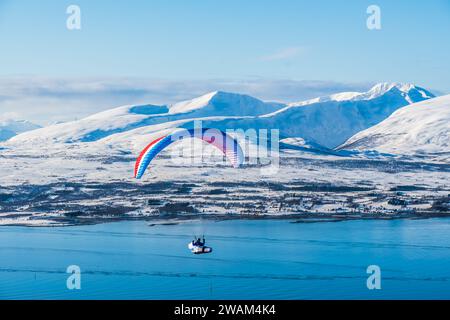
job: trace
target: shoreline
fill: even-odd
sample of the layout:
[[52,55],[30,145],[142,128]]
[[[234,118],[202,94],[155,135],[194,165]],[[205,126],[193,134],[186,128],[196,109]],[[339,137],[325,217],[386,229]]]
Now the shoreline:
[[202,220],[219,222],[233,220],[285,220],[292,224],[305,223],[322,223],[352,221],[357,220],[420,220],[438,218],[450,218],[450,212],[437,212],[417,213],[413,214],[409,213],[393,214],[363,214],[359,213],[345,214],[281,214],[277,215],[265,214],[252,215],[248,214],[168,214],[160,214],[151,216],[139,217],[128,216],[118,217],[113,217],[69,218],[65,217],[61,218],[40,219],[36,218],[28,221],[40,221],[44,222],[40,224],[26,223],[27,222],[2,224],[0,219],[0,227],[17,227],[40,228],[68,227],[75,226],[92,225],[126,221],[139,221],[148,222],[149,227],[161,225],[176,225],[192,221]]

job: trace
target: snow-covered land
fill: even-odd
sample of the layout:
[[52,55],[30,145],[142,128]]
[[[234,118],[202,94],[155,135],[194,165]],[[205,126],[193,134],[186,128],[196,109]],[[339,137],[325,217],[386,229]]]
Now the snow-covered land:
[[377,125],[358,133],[349,139],[345,144],[341,146],[341,149],[374,150],[381,152],[408,155],[438,155],[450,157],[450,95],[446,95],[418,103],[399,109],[386,119]]
[[[19,134],[0,144],[0,224],[38,225],[84,223],[115,219],[207,214],[212,215],[280,216],[293,215],[303,218],[332,217],[337,219],[368,216],[381,217],[445,215],[449,213],[450,171],[448,162],[449,96],[435,98],[430,92],[413,84],[378,84],[366,93],[341,93],[292,104],[265,102],[249,96],[218,91],[187,101],[165,106],[152,105],[126,106],[116,108],[75,121],[53,125]],[[172,128],[193,126],[193,120],[202,120],[204,126],[225,129],[278,129],[280,133],[279,151],[256,162],[247,161],[240,169],[233,169],[216,150],[199,142],[193,144],[187,140],[173,145],[159,155],[141,180],[133,179],[134,163],[141,149],[153,138]],[[235,137],[244,145],[247,157],[255,154],[259,147],[238,133]],[[200,148],[206,148],[192,159],[183,155]]]

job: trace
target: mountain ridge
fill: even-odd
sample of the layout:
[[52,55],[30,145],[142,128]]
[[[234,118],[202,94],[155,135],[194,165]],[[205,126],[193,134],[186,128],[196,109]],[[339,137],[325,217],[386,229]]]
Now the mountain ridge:
[[141,135],[177,126],[187,127],[192,125],[193,120],[204,120],[204,125],[224,129],[280,129],[280,139],[291,138],[301,138],[312,143],[332,149],[340,145],[356,133],[377,124],[385,119],[396,110],[411,103],[428,99],[433,95],[423,88],[410,84],[388,83],[380,83],[364,93],[340,93],[293,104],[265,102],[248,95],[216,91],[211,92],[196,98],[169,105],[128,105],[107,110],[76,121],[58,124],[18,135],[10,139],[8,143],[69,143],[98,141],[107,138],[110,143],[119,142],[124,139],[131,143]]

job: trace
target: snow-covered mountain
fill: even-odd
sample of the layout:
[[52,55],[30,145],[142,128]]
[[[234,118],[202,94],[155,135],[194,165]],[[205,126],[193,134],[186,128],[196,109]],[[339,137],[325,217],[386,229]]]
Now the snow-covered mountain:
[[264,102],[251,96],[239,94],[216,91],[191,100],[189,100],[177,103],[169,107],[169,114],[184,114],[188,113],[190,118],[194,118],[216,116],[257,116],[273,112],[285,106],[283,103],[274,103]]
[[217,91],[210,93],[192,100],[180,102],[170,106],[164,106],[152,105],[124,106],[101,112],[80,120],[48,126],[30,134],[23,134],[14,138],[11,142],[60,142],[64,143],[96,141],[111,135],[132,130],[137,128],[170,123],[174,126],[177,120],[209,117],[214,116],[232,117],[249,116],[256,116],[277,110],[285,105],[277,103],[266,103],[250,96]]
[[272,113],[257,117],[241,119],[233,119],[213,120],[205,125],[221,128],[241,128],[245,129],[254,128],[267,128],[279,129],[281,138],[302,138],[308,141],[330,148],[335,148],[360,131],[368,128],[381,122],[398,109],[407,105],[434,97],[431,93],[422,88],[412,85],[392,83],[392,84],[383,83],[375,86],[366,93],[342,93],[289,105]]
[[434,97],[434,95],[428,91],[420,87],[416,86],[412,84],[396,83],[395,82],[391,83],[385,83],[380,83],[372,87],[369,91],[365,92],[345,92],[333,94],[328,96],[320,97],[308,100],[295,103],[290,103],[289,106],[299,106],[309,104],[322,102],[337,101],[344,101],[369,100],[374,99],[392,90],[396,91],[405,97],[405,98],[410,104],[417,100],[426,99]]
[[5,121],[0,121],[0,141],[5,141],[21,133],[33,130],[40,128],[40,126],[35,124],[28,121],[22,120],[16,121],[18,120],[3,120]]
[[148,135],[164,129],[183,126],[187,127],[192,126],[193,120],[200,119],[204,121],[203,125],[223,129],[279,129],[281,139],[290,138],[302,139],[310,145],[320,145],[330,149],[336,147],[358,132],[381,122],[398,109],[407,105],[434,97],[431,93],[422,88],[413,85],[390,83],[375,85],[369,92],[359,93],[354,92],[337,94],[292,104],[270,103],[245,95],[216,91],[194,99],[167,106],[146,105],[134,106],[125,106],[98,113],[80,120],[50,126],[14,137],[9,142],[13,144],[34,143],[65,143],[103,141],[111,145],[135,145],[137,149],[148,139]]
[[413,104],[396,111],[388,118],[377,125],[358,133],[352,137],[338,149],[376,150],[382,152],[397,154],[433,154],[450,153],[450,95],[446,95],[418,103]]

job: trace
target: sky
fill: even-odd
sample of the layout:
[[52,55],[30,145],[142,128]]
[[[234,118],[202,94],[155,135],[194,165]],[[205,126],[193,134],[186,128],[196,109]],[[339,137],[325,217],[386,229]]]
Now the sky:
[[[404,82],[417,84],[439,94],[450,93],[450,40],[450,0],[413,1],[407,0],[348,0],[344,1],[328,0],[305,1],[299,0],[147,0],[143,1],[65,0],[0,0],[0,117],[7,115],[34,120],[42,123],[78,117],[125,103],[170,103],[180,99],[186,99],[213,90],[228,90],[251,94],[263,99],[290,102],[341,91],[366,89],[376,82]],[[81,30],[67,30],[67,6],[77,4],[81,10]],[[369,30],[366,25],[368,6],[374,4],[381,8],[381,30]]]

